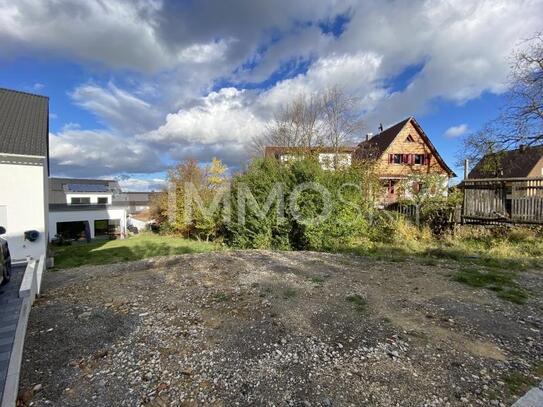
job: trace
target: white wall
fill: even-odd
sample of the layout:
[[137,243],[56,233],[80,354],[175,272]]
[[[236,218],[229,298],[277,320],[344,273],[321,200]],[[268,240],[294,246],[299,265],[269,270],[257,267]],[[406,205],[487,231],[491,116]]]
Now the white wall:
[[105,208],[102,210],[93,210],[85,211],[87,210],[65,211],[51,211],[49,214],[49,238],[52,240],[57,233],[57,222],[85,221],[89,221],[91,233],[91,238],[95,238],[94,222],[95,220],[116,219],[120,220],[121,232],[126,237],[126,222],[127,214],[125,209],[121,208],[110,209]]
[[[13,262],[25,260],[28,255],[36,259],[46,253],[47,243],[47,190],[46,186],[47,172],[47,165],[30,165],[14,164],[3,161],[0,165],[0,206],[4,207],[5,216],[8,224],[3,225],[7,230],[7,234],[2,236],[8,240]],[[29,230],[36,230],[41,234],[35,243],[24,240],[24,232]]]

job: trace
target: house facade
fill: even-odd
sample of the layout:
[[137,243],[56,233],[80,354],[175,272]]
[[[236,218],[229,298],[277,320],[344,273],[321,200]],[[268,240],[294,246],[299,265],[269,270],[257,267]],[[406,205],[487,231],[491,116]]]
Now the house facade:
[[394,203],[407,196],[401,187],[403,181],[415,174],[428,174],[432,173],[441,175],[443,179],[443,187],[447,186],[451,177],[455,176],[454,172],[449,168],[429,138],[414,117],[410,117],[368,138],[358,145],[353,155],[353,160],[376,160],[376,172],[384,187],[382,198],[382,204],[386,205]]
[[[51,178],[49,184],[50,201],[49,206],[49,238],[52,239],[57,235],[70,239],[86,238],[90,239],[101,238],[124,238],[127,234],[131,216],[147,210],[152,192],[123,192],[117,180],[61,178]],[[138,224],[140,229],[142,224]]]
[[48,97],[0,88],[0,225],[6,227],[7,233],[3,236],[8,242],[14,263],[25,262],[30,258],[37,259],[46,252],[48,229],[48,192],[47,183],[49,171],[48,139],[49,129],[49,102]]
[[350,167],[352,163],[352,157],[355,147],[314,147],[310,148],[304,147],[294,147],[268,146],[265,149],[265,157],[277,159],[280,163],[287,163],[305,156],[312,156],[317,158],[322,167],[327,170],[332,170],[339,168]]

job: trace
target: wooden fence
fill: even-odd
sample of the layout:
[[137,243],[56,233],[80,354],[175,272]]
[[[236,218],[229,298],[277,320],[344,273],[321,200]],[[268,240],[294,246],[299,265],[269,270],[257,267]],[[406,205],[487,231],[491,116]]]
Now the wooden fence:
[[462,210],[462,223],[510,223],[543,224],[543,177],[539,178],[515,178],[493,179],[470,179],[463,181],[460,186],[464,191],[464,200]]

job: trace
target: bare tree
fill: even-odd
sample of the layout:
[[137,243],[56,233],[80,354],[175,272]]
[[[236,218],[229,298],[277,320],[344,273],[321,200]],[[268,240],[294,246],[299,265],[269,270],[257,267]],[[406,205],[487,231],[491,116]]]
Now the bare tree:
[[348,95],[342,90],[336,86],[326,90],[322,97],[322,103],[324,126],[324,136],[327,145],[337,148],[348,143],[352,143],[355,136],[359,134],[363,128],[360,111],[357,108],[357,98]]
[[506,101],[501,113],[497,118],[487,123],[483,129],[464,138],[463,149],[460,159],[466,158],[473,162],[479,161],[486,156],[482,169],[490,176],[497,176],[501,168],[502,151],[524,145],[531,145],[543,143],[543,34],[539,33],[532,38],[525,41],[523,50],[514,52],[512,56],[512,63],[509,78],[509,89],[506,95]]
[[478,132],[467,135],[463,140],[463,149],[458,161],[459,166],[463,166],[463,160],[467,159],[472,163],[481,163],[479,170],[487,176],[492,177],[499,176],[502,168],[502,160],[504,152],[507,148],[502,139],[505,134],[499,131],[503,129],[494,122],[487,124]]
[[268,124],[265,134],[253,139],[253,150],[262,152],[266,146],[273,146],[311,148],[325,146],[338,148],[344,145],[352,143],[356,135],[362,128],[361,114],[357,109],[357,99],[348,95],[338,87],[331,87],[321,94],[313,95],[301,94],[277,112],[272,121]]
[[507,104],[502,118],[505,128],[509,129],[510,134],[500,134],[500,141],[505,144],[525,144],[530,145],[543,142],[543,35],[541,32],[527,41],[526,49],[514,53],[510,76],[510,89],[507,95]]
[[321,121],[322,109],[320,100],[314,96],[308,96],[302,93],[290,103],[283,107],[275,114],[273,119],[268,125],[264,136],[262,140],[265,144],[289,147],[307,147],[309,148],[320,145],[322,141]]

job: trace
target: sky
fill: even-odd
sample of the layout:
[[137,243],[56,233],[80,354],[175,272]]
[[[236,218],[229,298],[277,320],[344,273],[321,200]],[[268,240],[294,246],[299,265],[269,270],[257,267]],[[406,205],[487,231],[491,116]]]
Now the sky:
[[194,158],[204,163],[217,156],[233,169],[243,167],[249,158],[251,140],[262,133],[276,112],[299,94],[317,94],[334,85],[356,97],[365,126],[360,142],[366,132],[376,133],[380,122],[386,127],[414,115],[448,164],[459,174],[463,173],[457,164],[463,136],[478,129],[498,114],[504,102],[512,51],[523,49],[523,41],[542,29],[543,0],[404,0],[286,0],[266,1],[244,0],[137,0],[131,1],[109,0],[0,0],[0,86],[50,96],[50,158],[52,175],[91,178],[116,178],[129,190],[156,190],[162,187],[167,169],[182,159]]

